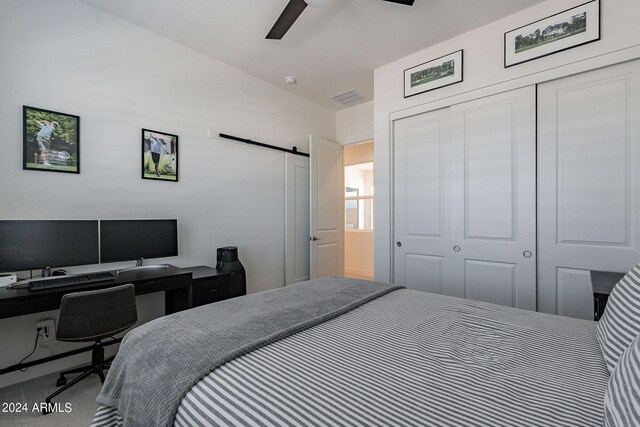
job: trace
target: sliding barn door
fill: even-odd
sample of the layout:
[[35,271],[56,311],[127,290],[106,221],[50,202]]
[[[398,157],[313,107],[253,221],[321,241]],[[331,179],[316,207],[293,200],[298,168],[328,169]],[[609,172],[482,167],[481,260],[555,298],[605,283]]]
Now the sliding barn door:
[[394,195],[395,201],[394,218],[394,284],[404,285],[411,289],[440,293],[448,282],[450,255],[449,164],[447,159],[448,147],[449,108],[410,117],[394,122]]
[[311,224],[311,254],[310,267],[312,279],[327,276],[342,275],[344,262],[343,251],[344,209],[344,170],[342,156],[342,145],[314,136],[310,136],[310,170]]
[[535,176],[536,170],[535,87],[528,87],[456,105],[451,107],[451,243],[447,250],[451,255],[451,279],[448,284],[447,294],[531,310],[536,310],[536,207]]
[[599,270],[625,272],[640,260],[640,62],[635,61],[553,81],[540,85],[538,94],[539,122],[538,151],[539,255],[539,309],[545,312],[593,320],[593,306],[589,270]]
[[310,199],[309,190],[310,186],[309,159],[298,155],[287,153],[285,157],[286,169],[286,188],[285,192],[286,198],[285,241],[285,286],[310,279],[310,248],[309,241],[310,219]]

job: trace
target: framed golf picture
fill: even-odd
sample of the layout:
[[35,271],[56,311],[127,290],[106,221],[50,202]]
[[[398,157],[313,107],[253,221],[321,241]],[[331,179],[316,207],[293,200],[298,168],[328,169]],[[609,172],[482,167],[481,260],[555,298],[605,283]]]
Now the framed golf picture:
[[504,67],[506,68],[576,47],[600,40],[600,0],[592,0],[583,4],[547,17],[510,31],[504,34]]
[[405,70],[404,73],[404,96],[405,98],[454,84],[459,83],[463,81],[463,49],[450,54],[437,58]]
[[142,129],[142,178],[147,179],[176,182],[178,181],[178,136],[173,134],[146,129]]
[[80,173],[80,116],[27,106],[23,106],[23,169],[32,170],[71,173]]

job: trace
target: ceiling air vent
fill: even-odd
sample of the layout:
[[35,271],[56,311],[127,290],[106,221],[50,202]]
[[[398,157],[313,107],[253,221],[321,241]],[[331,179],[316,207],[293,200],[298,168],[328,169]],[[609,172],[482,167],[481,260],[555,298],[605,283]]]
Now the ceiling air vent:
[[342,93],[331,98],[333,100],[340,103],[345,106],[352,106],[364,100],[364,98],[358,93],[353,90],[349,90],[349,91]]

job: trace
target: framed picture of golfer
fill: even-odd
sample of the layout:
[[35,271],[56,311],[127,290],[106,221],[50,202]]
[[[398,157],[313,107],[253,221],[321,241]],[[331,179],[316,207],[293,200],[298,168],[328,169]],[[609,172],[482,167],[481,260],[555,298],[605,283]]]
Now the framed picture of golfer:
[[23,169],[45,171],[72,173],[80,174],[80,116],[72,115],[23,105]]
[[145,129],[142,129],[142,179],[148,179],[177,182],[178,180],[178,136],[168,133]]

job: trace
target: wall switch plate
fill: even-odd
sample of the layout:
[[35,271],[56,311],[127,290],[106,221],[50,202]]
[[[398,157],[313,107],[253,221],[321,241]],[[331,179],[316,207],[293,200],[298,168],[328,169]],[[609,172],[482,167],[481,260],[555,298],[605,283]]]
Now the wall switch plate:
[[42,343],[55,339],[55,324],[54,319],[47,319],[42,321],[41,321],[36,324],[36,328],[41,328],[40,334]]
[[218,133],[214,130],[212,129],[208,129],[207,134],[208,138],[216,138],[218,137]]

